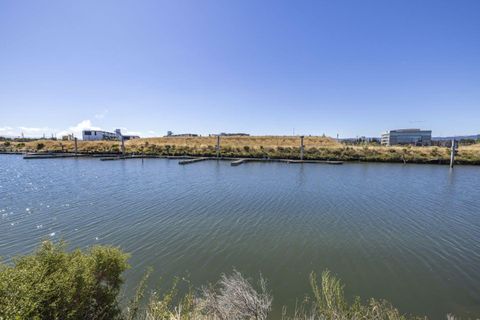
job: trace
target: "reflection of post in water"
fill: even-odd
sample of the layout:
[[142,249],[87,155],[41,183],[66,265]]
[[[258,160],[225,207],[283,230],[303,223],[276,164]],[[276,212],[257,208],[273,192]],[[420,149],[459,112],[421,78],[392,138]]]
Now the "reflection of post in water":
[[216,157],[219,158],[220,154],[220,135],[217,135],[216,151]]
[[300,165],[299,166],[298,178],[297,180],[298,186],[303,186],[305,183],[306,177],[305,170],[305,166],[306,165],[302,164]]

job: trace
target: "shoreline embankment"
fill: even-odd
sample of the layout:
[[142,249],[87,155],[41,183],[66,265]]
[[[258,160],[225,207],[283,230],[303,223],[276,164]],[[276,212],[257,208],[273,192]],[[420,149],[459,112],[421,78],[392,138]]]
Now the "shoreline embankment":
[[[216,137],[174,137],[148,138],[125,141],[125,153],[121,153],[121,143],[117,141],[78,141],[76,153],[74,141],[46,140],[40,140],[24,142],[11,141],[0,143],[0,154],[26,154],[30,158],[76,157],[121,158],[127,159],[134,158],[166,158],[183,157],[187,159],[207,158],[237,160],[247,159],[249,161],[277,161],[293,163],[344,162],[363,162],[433,164],[446,165],[450,164],[450,148],[437,146],[422,147],[410,146],[383,146],[376,144],[350,145],[341,143],[334,139],[326,137],[305,137],[302,148],[299,137],[289,136],[256,136],[236,137],[221,137],[219,146]],[[480,143],[467,146],[460,146],[455,157],[455,165],[480,165]]]

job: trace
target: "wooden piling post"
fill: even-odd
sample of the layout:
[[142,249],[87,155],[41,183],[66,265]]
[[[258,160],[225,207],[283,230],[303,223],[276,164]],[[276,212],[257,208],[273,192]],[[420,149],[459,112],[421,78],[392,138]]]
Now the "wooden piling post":
[[450,164],[450,168],[453,168],[454,166],[455,155],[457,150],[456,149],[456,143],[455,139],[452,139],[451,147]]
[[220,135],[217,136],[216,151],[216,157],[219,158],[220,156]]
[[302,160],[303,162],[304,158],[304,136],[300,136],[301,140],[300,149],[300,160]]
[[124,139],[122,135],[121,140],[121,151],[123,155],[124,157],[125,155],[125,148]]
[[77,156],[78,150],[77,139],[75,136],[74,141],[75,156],[76,154]]

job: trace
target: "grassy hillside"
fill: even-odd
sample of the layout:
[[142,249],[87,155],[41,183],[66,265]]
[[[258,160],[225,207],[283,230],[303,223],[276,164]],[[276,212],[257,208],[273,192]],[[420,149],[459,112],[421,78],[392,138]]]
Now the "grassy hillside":
[[[326,160],[422,163],[449,163],[450,148],[440,147],[421,147],[403,146],[389,147],[374,145],[355,146],[342,144],[331,138],[314,136],[309,136],[304,139],[305,151],[305,159]],[[292,159],[298,159],[300,151],[300,138],[291,136],[252,136],[246,137],[237,136],[233,137],[221,137],[221,155],[227,157],[261,157]],[[216,137],[162,137],[138,139],[125,142],[126,152],[130,154],[163,155],[176,156],[180,155],[201,156],[215,156]],[[24,143],[12,142],[0,144],[0,151],[33,152],[37,151],[74,152],[74,142],[68,141],[38,140]],[[118,153],[120,149],[120,143],[116,141],[78,141],[79,152],[90,153]],[[468,164],[480,164],[480,143],[468,146],[461,146],[456,157],[457,163]]]

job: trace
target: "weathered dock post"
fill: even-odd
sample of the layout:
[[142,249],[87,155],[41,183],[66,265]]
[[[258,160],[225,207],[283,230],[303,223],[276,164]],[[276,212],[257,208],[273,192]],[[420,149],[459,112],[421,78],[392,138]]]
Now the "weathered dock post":
[[220,156],[220,135],[217,135],[216,150],[216,157],[219,158]]
[[77,155],[78,151],[78,140],[75,136],[74,140],[74,144],[75,156]]
[[304,136],[300,136],[301,140],[300,149],[300,160],[302,160],[303,162],[304,158]]
[[122,135],[121,140],[121,151],[123,156],[125,156],[125,148],[124,139]]
[[450,164],[450,168],[453,168],[454,166],[455,155],[457,151],[457,146],[458,146],[456,141],[454,140],[456,139],[452,139],[451,146]]

